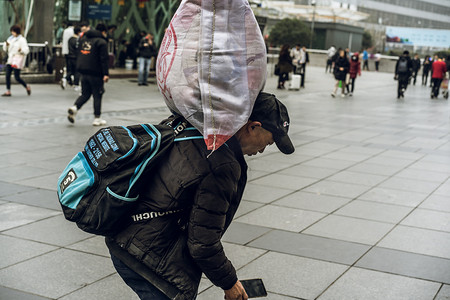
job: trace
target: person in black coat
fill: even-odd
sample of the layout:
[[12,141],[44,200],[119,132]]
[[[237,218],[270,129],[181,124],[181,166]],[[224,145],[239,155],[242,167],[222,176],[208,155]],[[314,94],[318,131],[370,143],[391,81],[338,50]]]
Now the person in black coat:
[[416,83],[416,78],[419,71],[421,67],[421,62],[418,54],[415,54],[413,59],[412,60],[412,69],[413,85],[417,84]]
[[409,56],[409,51],[405,50],[403,53],[399,58],[396,64],[395,71],[395,75],[394,79],[398,81],[397,98],[398,100],[401,96],[403,98],[413,71],[413,66],[411,58]]
[[422,85],[427,85],[428,77],[429,73],[431,69],[432,63],[431,57],[428,55],[426,56],[425,57],[423,62],[422,77]]
[[79,79],[80,75],[76,68],[76,65],[78,53],[79,35],[82,29],[78,26],[74,26],[74,34],[68,41],[68,46],[69,52],[66,57],[67,65],[67,74],[66,78],[69,85],[75,85],[77,91],[79,87]]
[[141,39],[139,44],[138,67],[138,85],[140,86],[144,85],[146,86],[148,85],[147,81],[149,74],[152,57],[156,57],[157,53],[154,46],[153,37],[154,36],[149,33]]
[[[130,217],[130,224],[117,234],[106,239],[113,263],[118,273],[131,288],[143,299],[169,299],[190,300],[196,298],[202,272],[215,285],[223,289],[225,294],[225,299],[248,299],[245,291],[237,276],[235,268],[224,252],[221,239],[232,220],[239,206],[247,180],[247,165],[243,155],[253,155],[264,152],[265,147],[275,143],[281,152],[288,154],[294,152],[294,147],[287,133],[290,121],[286,107],[272,94],[261,92],[257,98],[251,115],[247,123],[222,146],[213,152],[209,151],[200,133],[200,139],[183,140],[175,143],[159,166],[142,180],[148,183],[142,186],[136,208]],[[175,212],[155,217],[149,217],[160,212]]]
[[68,109],[68,119],[71,123],[75,123],[75,117],[79,109],[89,100],[92,94],[94,101],[94,120],[93,125],[98,126],[105,125],[106,121],[101,118],[101,106],[102,96],[104,92],[104,83],[109,80],[109,71],[108,67],[109,61],[106,36],[107,36],[107,28],[105,24],[100,23],[96,26],[96,30],[90,30],[85,33],[79,42],[77,61],[76,66],[77,70],[82,76],[81,80],[82,88],[82,94],[78,97],[73,106]]
[[290,46],[286,44],[281,47],[279,54],[278,62],[277,66],[279,69],[279,76],[277,89],[285,89],[284,83],[288,80],[289,80],[289,73],[293,71],[294,67],[292,63],[292,58],[290,55]]
[[339,53],[339,55],[336,59],[334,65],[334,76],[336,80],[335,86],[333,91],[331,94],[332,98],[336,96],[337,89],[340,87],[342,91],[341,96],[341,97],[345,97],[346,77],[347,73],[349,72],[350,64],[345,51],[341,48],[338,53]]

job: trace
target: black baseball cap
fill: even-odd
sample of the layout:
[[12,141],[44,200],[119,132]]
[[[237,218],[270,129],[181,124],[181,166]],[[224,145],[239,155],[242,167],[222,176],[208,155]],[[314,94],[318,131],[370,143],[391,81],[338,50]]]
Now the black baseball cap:
[[288,132],[290,121],[287,109],[276,97],[275,95],[264,92],[261,92],[256,99],[254,105],[253,110],[249,119],[252,121],[257,121],[261,122],[263,128],[271,132],[274,140],[278,148],[282,153],[287,154],[294,153],[295,149],[288,135]]

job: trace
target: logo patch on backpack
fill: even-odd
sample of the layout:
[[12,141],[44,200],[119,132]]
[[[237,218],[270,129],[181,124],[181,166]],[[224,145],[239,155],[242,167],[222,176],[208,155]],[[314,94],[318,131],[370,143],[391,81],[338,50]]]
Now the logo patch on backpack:
[[66,188],[78,178],[73,168],[69,170],[67,174],[62,181],[60,185],[60,188],[62,194]]

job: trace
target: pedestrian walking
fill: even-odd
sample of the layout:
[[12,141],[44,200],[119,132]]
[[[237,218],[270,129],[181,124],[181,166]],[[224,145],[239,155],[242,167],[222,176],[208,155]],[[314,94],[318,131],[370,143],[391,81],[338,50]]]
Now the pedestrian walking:
[[409,56],[409,51],[405,50],[401,56],[399,58],[396,64],[395,71],[395,75],[394,79],[399,81],[398,82],[397,95],[398,100],[400,97],[404,98],[404,94],[406,90],[409,83],[410,78],[412,74],[412,62],[410,57]]
[[79,49],[76,67],[81,74],[82,93],[76,100],[73,106],[68,109],[68,119],[71,123],[75,123],[75,117],[78,111],[89,99],[92,94],[94,101],[94,117],[93,125],[98,126],[105,125],[107,122],[101,118],[101,107],[102,97],[104,93],[104,83],[109,81],[108,59],[107,42],[106,38],[107,34],[107,26],[99,22],[95,30],[90,30],[84,33],[83,37],[79,40]]
[[[438,61],[438,56],[439,55],[435,54],[431,62],[431,67],[432,66],[434,62]],[[429,87],[432,88],[432,83],[433,83],[431,79],[432,79],[433,75],[433,71],[432,67],[430,68],[431,76],[430,83]]]
[[332,45],[327,51],[327,55],[326,68],[325,72],[327,73],[329,69],[330,74],[331,73],[333,72],[333,58],[336,53],[336,49],[334,45]]
[[423,66],[422,71],[422,85],[427,86],[428,76],[431,69],[432,64],[432,60],[431,56],[427,55],[428,56],[425,56],[422,66]]
[[413,85],[417,84],[416,83],[416,81],[417,75],[421,67],[421,62],[418,54],[416,53],[414,56],[413,60],[412,58],[412,73]]
[[432,84],[431,99],[438,98],[439,93],[441,84],[443,79],[444,79],[447,71],[446,63],[443,61],[442,57],[438,57],[438,59],[432,63],[432,75],[431,80]]
[[346,80],[346,76],[349,70],[350,64],[347,58],[346,53],[343,49],[339,49],[339,55],[336,59],[334,65],[334,76],[336,80],[335,86],[333,91],[330,96],[335,97],[338,89],[339,88],[341,88],[341,97],[345,97],[345,90],[346,86],[345,82]]
[[[347,91],[349,96],[352,96],[354,91],[356,78],[358,75],[361,76],[361,64],[359,60],[359,54],[360,53],[356,52],[351,56],[350,62],[349,73],[350,81],[352,81],[347,84]],[[351,90],[349,87],[351,84]]]
[[290,55],[292,59],[293,69],[293,73],[295,74],[297,73],[297,69],[300,63],[301,55],[301,46],[302,45],[298,44],[293,48],[291,50]]
[[379,66],[381,59],[381,55],[380,51],[376,51],[378,52],[374,55],[375,63],[375,68],[378,73],[379,70]]
[[150,67],[152,59],[156,55],[156,51],[154,46],[153,37],[149,32],[141,40],[139,44],[138,67],[138,85],[141,86],[143,85],[146,86],[148,85],[147,80],[149,75]]
[[81,31],[80,27],[76,26],[74,29],[74,33],[72,37],[68,41],[68,47],[69,51],[66,57],[67,65],[67,77],[66,75],[67,83],[71,86],[75,85],[75,90],[79,92],[79,79],[80,75],[76,68],[76,64],[78,53],[79,35]]
[[289,73],[293,71],[292,57],[290,56],[289,45],[286,44],[281,47],[279,54],[278,62],[277,66],[279,69],[279,76],[277,89],[285,89],[285,82],[290,79],[289,78]]
[[[61,49],[61,53],[65,58],[66,73],[68,74],[69,62],[69,39],[73,37],[74,33],[74,27],[73,25],[70,21],[67,26],[68,27],[64,29],[62,39]],[[69,76],[66,76],[67,82],[69,82],[68,77]]]
[[221,147],[211,153],[207,148],[203,138],[180,141],[175,143],[165,158],[155,170],[145,176],[142,181],[149,183],[142,186],[139,199],[132,215],[138,216],[143,213],[172,211],[173,213],[130,223],[117,234],[106,239],[113,263],[118,273],[129,286],[143,299],[196,299],[202,273],[215,285],[223,289],[225,294],[224,299],[248,299],[245,291],[237,276],[235,268],[224,251],[221,239],[229,226],[239,206],[247,180],[247,165],[243,155],[251,156],[264,152],[265,148],[274,143],[282,153],[287,154],[294,152],[294,147],[288,135],[289,119],[287,109],[274,95],[261,92],[256,100],[248,122]]
[[3,49],[6,53],[8,57],[6,64],[5,76],[6,82],[6,92],[2,94],[3,97],[7,97],[11,96],[11,75],[14,71],[14,77],[17,82],[24,86],[26,90],[28,95],[31,95],[31,89],[29,85],[20,77],[21,70],[25,64],[27,54],[29,53],[29,49],[27,41],[21,34],[21,29],[18,25],[14,25],[10,28],[11,36],[3,43]]
[[363,64],[363,70],[365,70],[369,71],[369,63],[368,65],[369,55],[367,49],[364,49],[362,54]]
[[301,49],[301,53],[300,60],[299,64],[300,68],[299,72],[298,72],[301,76],[301,82],[300,87],[302,88],[306,87],[304,85],[305,81],[306,71],[306,66],[308,62],[309,64],[309,55],[305,46],[304,45]]

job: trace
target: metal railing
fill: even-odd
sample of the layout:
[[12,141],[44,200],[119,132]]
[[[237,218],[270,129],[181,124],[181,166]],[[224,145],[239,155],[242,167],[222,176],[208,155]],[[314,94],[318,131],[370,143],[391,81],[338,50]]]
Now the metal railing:
[[[30,50],[29,54],[27,56],[26,60],[25,65],[22,71],[25,73],[47,73],[48,71],[47,64],[52,63],[51,59],[53,55],[52,51],[47,42],[42,43],[28,43]],[[2,51],[2,59],[0,62],[0,72],[4,72],[4,69],[6,65],[6,53]],[[0,44],[0,49],[2,49],[4,43],[2,41]]]

